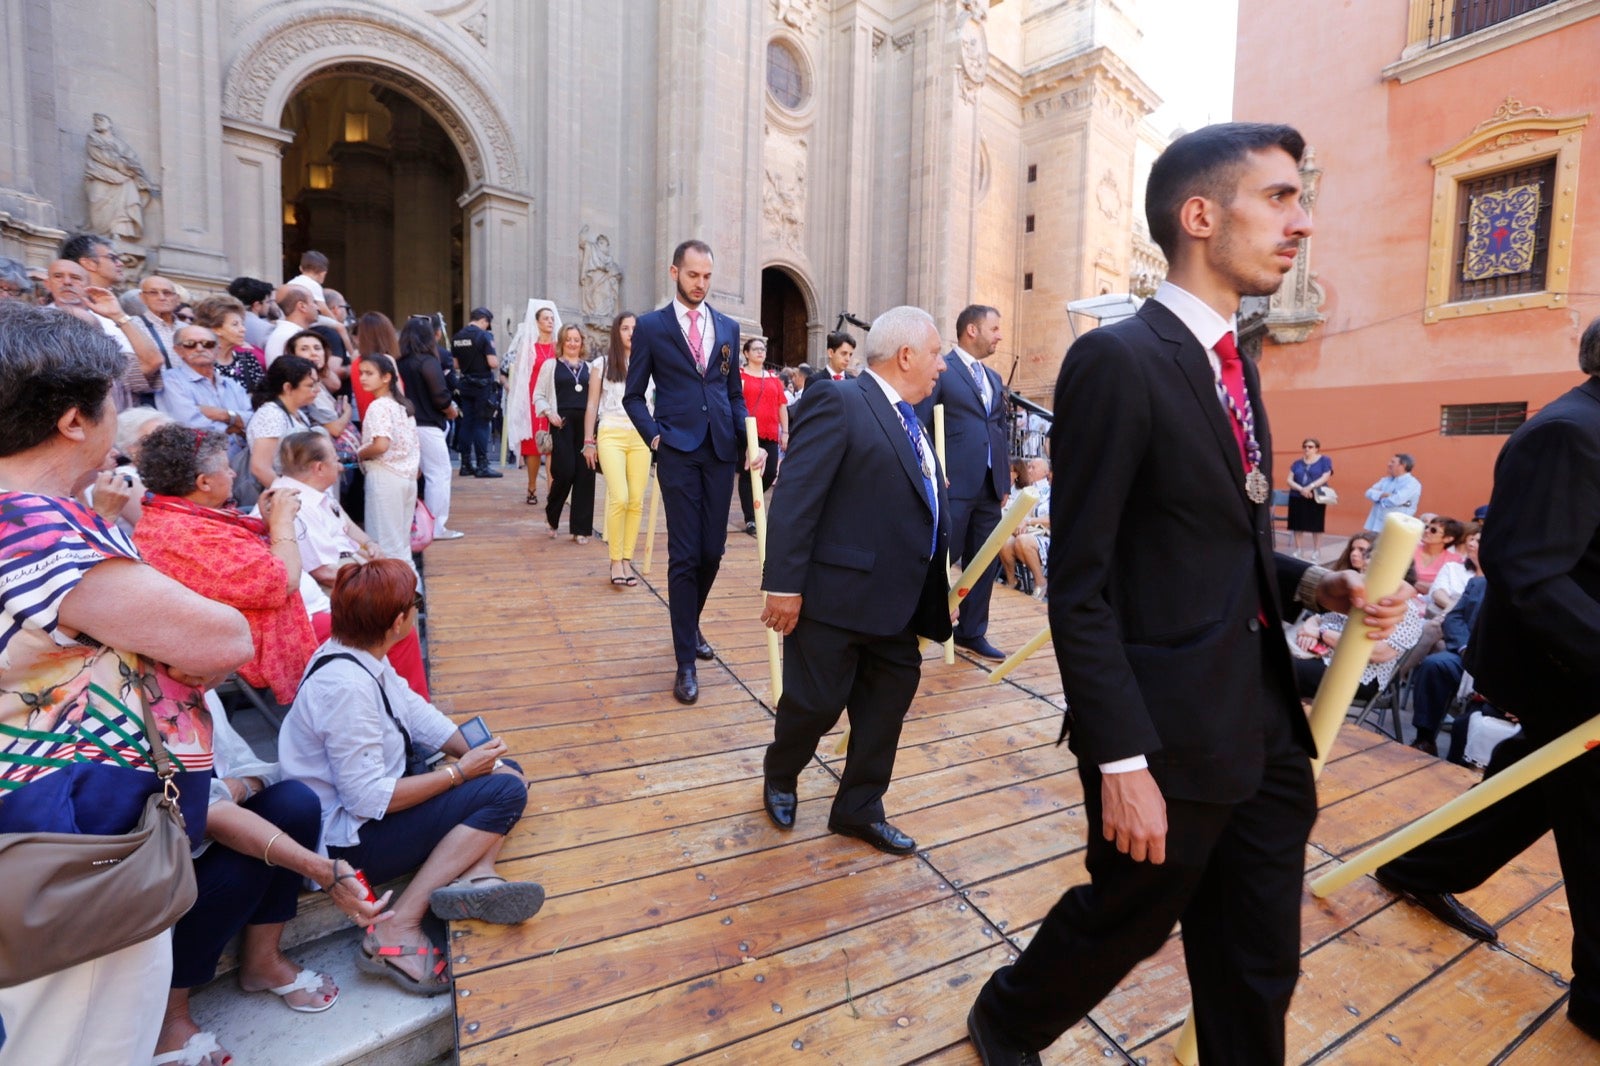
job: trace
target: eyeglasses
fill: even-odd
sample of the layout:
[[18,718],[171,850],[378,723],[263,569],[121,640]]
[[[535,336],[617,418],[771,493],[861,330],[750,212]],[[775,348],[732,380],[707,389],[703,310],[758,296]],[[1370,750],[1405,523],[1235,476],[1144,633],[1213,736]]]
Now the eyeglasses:
[[180,314],[175,316],[176,320],[189,324],[193,324],[196,318],[192,315],[186,315]]
[[153,289],[151,290],[141,290],[141,295],[148,298],[159,297],[166,298],[178,296],[176,290],[170,289]]
[[1425,532],[1440,533],[1444,533],[1445,531],[1444,527],[1438,525],[1430,524],[1425,527]]
[[218,347],[219,342],[215,340],[205,340],[195,341],[191,340],[187,341],[176,342],[176,347],[189,350],[200,348],[207,350],[212,350]]
[[423,610],[425,603],[424,597],[419,593],[414,596],[411,605],[411,610],[419,612]]

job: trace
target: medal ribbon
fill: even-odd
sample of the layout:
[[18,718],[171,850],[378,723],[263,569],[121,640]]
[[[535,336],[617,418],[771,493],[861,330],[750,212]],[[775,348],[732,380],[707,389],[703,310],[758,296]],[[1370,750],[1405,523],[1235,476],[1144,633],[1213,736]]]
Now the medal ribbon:
[[1221,364],[1221,373],[1216,385],[1219,399],[1231,417],[1235,436],[1239,444],[1242,462],[1247,473],[1259,469],[1262,455],[1255,431],[1253,411],[1245,392],[1241,358],[1237,350],[1232,333],[1228,331],[1216,342],[1215,349]]

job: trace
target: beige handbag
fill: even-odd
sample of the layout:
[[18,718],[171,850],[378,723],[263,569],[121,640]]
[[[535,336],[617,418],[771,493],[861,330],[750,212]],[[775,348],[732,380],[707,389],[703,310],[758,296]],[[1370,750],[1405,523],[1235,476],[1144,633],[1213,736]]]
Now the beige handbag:
[[174,777],[176,769],[163,745],[148,704],[144,707],[144,724],[161,787],[148,798],[138,824],[127,834],[101,835],[44,832],[0,834],[0,882],[7,886],[0,894],[0,988],[17,985],[117,951],[156,936],[176,923],[193,906],[197,893],[191,850]]

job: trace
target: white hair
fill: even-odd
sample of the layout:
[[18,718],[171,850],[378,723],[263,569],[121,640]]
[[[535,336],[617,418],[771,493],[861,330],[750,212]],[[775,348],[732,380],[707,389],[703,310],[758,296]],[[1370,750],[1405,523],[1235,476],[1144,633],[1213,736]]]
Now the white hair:
[[129,454],[134,444],[138,441],[143,430],[152,423],[164,423],[173,421],[170,417],[155,408],[140,406],[135,406],[118,413],[115,440],[115,449],[123,454]]
[[889,360],[904,347],[918,348],[925,341],[926,333],[930,329],[937,333],[937,327],[931,315],[919,307],[903,305],[884,311],[872,323],[863,344],[866,363],[870,366]]

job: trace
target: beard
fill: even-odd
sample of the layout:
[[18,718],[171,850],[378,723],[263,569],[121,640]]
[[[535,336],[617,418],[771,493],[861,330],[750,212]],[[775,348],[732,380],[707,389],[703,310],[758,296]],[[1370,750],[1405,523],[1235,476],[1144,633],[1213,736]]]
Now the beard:
[[1237,245],[1231,230],[1224,230],[1219,239],[1216,251],[1218,268],[1236,289],[1241,296],[1270,297],[1278,292],[1292,266],[1281,268],[1277,264],[1254,266],[1249,261],[1249,252]]
[[697,308],[703,301],[704,297],[697,299],[693,298],[685,289],[681,281],[676,281],[675,285],[678,298],[686,307],[693,308]]

